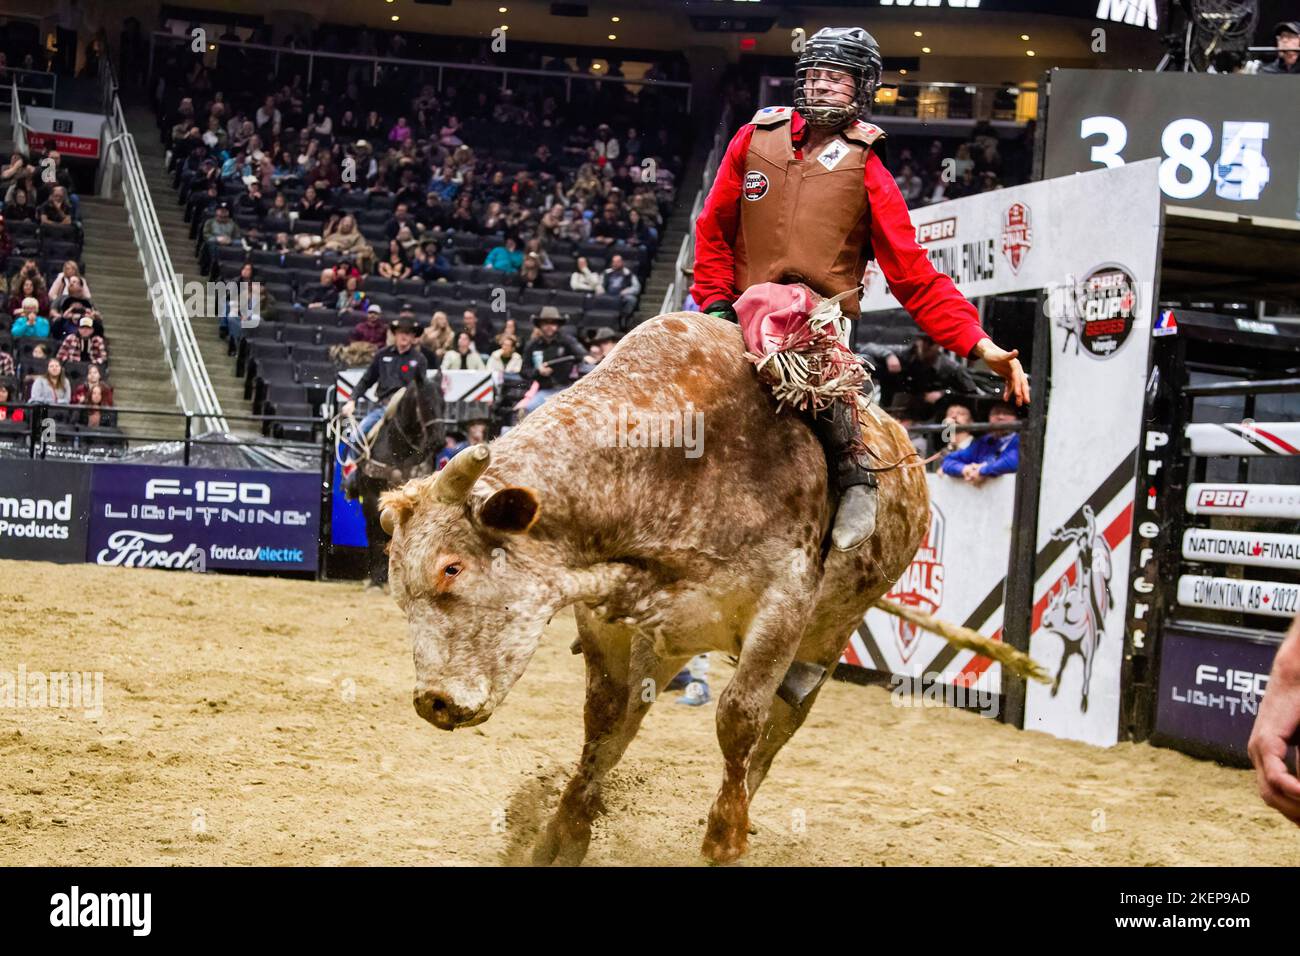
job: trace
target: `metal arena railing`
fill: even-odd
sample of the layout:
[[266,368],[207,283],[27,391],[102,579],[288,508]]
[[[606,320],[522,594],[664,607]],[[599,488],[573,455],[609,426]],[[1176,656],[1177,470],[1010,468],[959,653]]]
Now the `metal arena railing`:
[[[0,86],[0,91],[7,95],[7,103],[12,107],[20,105],[54,108],[57,100],[57,75],[51,72],[8,67],[5,71],[13,76],[13,82],[8,86]],[[40,98],[48,99],[47,103],[36,102]],[[29,94],[24,103],[22,94]],[[3,106],[6,101],[0,101]]]
[[[985,120],[998,124],[1022,124],[1037,116],[1038,88],[1031,83],[1017,85],[934,81],[922,82],[884,82],[877,90],[871,109],[871,117],[927,123],[949,121],[967,123]],[[768,75],[760,81],[759,107],[787,104],[793,101],[794,77]]]
[[10,113],[11,135],[14,150],[26,156],[28,152],[28,144],[26,132],[29,128],[22,118],[22,105],[18,92],[16,76],[11,83]]
[[724,107],[714,132],[713,143],[705,162],[701,186],[693,198],[686,234],[683,238],[675,264],[673,281],[666,291],[660,314],[679,310],[684,307],[693,276],[694,248],[696,222],[712,185],[732,134],[732,110],[729,102]]
[[180,407],[185,414],[200,417],[203,431],[229,432],[229,427],[200,353],[191,323],[181,298],[181,285],[170,258],[134,140],[129,131],[117,92],[118,87],[107,57],[100,60],[100,76],[108,109],[108,136],[104,160],[111,165],[104,173],[105,187],[101,192],[110,192],[113,173],[120,168],[125,206],[144,273],[150,308],[157,323]]
[[[30,458],[45,458],[71,451],[111,460],[116,452],[126,452],[142,444],[178,443],[182,451],[182,464],[190,465],[194,450],[206,446],[227,448],[244,446],[279,452],[296,452],[320,462],[323,472],[329,464],[330,446],[326,439],[327,420],[322,416],[240,415],[227,416],[230,420],[257,426],[263,439],[243,439],[223,433],[204,432],[204,416],[184,412],[125,406],[88,407],[84,405],[34,402],[0,402],[5,413],[0,422],[0,444],[13,448],[21,443]],[[161,423],[149,433],[125,433],[119,423],[128,418],[141,418]],[[113,425],[95,428],[77,425],[73,419],[94,411],[111,418]],[[276,434],[276,425],[310,429],[311,440],[287,438]],[[167,430],[168,423],[181,425],[179,429]]]
[[[570,100],[573,83],[619,83],[631,86],[684,90],[686,114],[691,110],[691,83],[681,81],[585,75],[544,70],[459,63],[448,61],[420,60],[384,56],[338,53],[252,43],[238,42],[235,46],[244,51],[264,51],[274,54],[274,72],[279,75],[282,59],[288,57],[306,61],[306,87],[311,88],[316,61],[340,61],[370,64],[372,84],[377,85],[382,72],[394,66],[405,66],[436,70],[434,84],[437,91],[442,91],[446,73],[476,72],[501,75],[501,89],[507,89],[510,76],[533,76],[565,81],[565,102]],[[164,31],[154,31],[150,36],[148,76],[153,77],[156,46],[159,42],[190,47],[194,41],[190,32],[180,35]],[[209,53],[219,48],[222,41],[217,37],[206,38]]]

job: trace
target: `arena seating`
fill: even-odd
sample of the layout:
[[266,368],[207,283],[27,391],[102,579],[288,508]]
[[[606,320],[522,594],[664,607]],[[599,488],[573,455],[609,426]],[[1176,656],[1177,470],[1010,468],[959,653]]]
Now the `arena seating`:
[[[82,256],[83,236],[81,221],[60,225],[5,217],[4,228],[9,240],[9,253],[4,262],[4,305],[9,306],[21,290],[20,272],[28,262],[35,263],[39,275],[38,294],[46,296],[67,261],[75,262],[80,273],[89,281]],[[11,307],[0,308],[0,351],[12,357],[15,367],[14,377],[4,383],[10,387],[10,403],[16,405],[29,400],[32,379],[44,372],[47,358],[57,356],[62,340],[55,336],[40,338],[25,336],[15,339],[12,334],[14,319]],[[80,448],[125,448],[126,438],[116,424],[116,413],[105,411],[98,426],[83,424],[84,412],[74,407],[55,408],[51,414],[58,426],[52,434],[56,444]],[[32,426],[30,422],[0,421],[0,441],[28,440]],[[73,391],[86,380],[89,362],[65,362],[62,367]],[[112,346],[108,330],[109,317],[105,317],[104,337],[111,358],[99,367],[105,384],[110,384]],[[39,313],[53,323],[49,308]]]
[[[358,155],[358,139],[366,139],[382,169],[377,174],[319,191],[329,212],[353,215],[377,262],[388,254],[389,226],[397,201],[423,202],[432,174],[455,145],[443,147],[438,129],[453,114],[462,121],[455,137],[473,152],[462,182],[442,204],[449,214],[460,195],[471,195],[475,221],[460,228],[439,224],[418,236],[421,243],[432,237],[447,264],[437,275],[400,279],[382,278],[373,265],[361,284],[368,304],[380,305],[387,320],[408,303],[424,325],[436,309],[445,311],[456,329],[464,310],[473,308],[494,334],[511,318],[526,337],[532,319],[544,305],[557,307],[580,337],[603,326],[624,328],[636,305],[619,296],[572,291],[569,280],[579,256],[586,257],[593,272],[603,271],[616,253],[644,285],[657,244],[656,229],[670,216],[674,195],[671,184],[686,150],[679,123],[634,158],[653,155],[667,174],[655,185],[647,224],[634,239],[607,242],[548,237],[542,247],[551,264],[529,287],[519,274],[496,271],[484,264],[490,250],[503,244],[508,231],[522,244],[538,234],[538,221],[556,196],[534,169],[531,215],[516,227],[488,229],[484,218],[493,199],[508,204],[517,172],[529,170],[539,146],[546,145],[554,158],[543,167],[566,192],[584,168],[601,176],[600,194],[589,200],[558,200],[587,210],[589,221],[598,222],[607,203],[615,206],[620,229],[631,228],[629,212],[641,169],[624,158],[617,171],[591,148],[594,132],[603,117],[619,138],[651,118],[623,105],[604,117],[584,112],[590,104],[553,108],[548,122],[521,133],[516,122],[503,121],[499,108],[528,103],[540,110],[555,81],[521,77],[509,96],[502,96],[498,77],[457,84],[456,98],[432,112],[414,148],[402,151],[381,139],[399,116],[417,116],[415,97],[435,95],[412,71],[400,97],[365,87],[352,108],[358,117],[373,107],[384,117],[379,133],[339,129],[344,107],[324,101],[338,135],[312,133],[321,154],[332,152],[336,166]],[[260,202],[251,197],[246,178],[229,163],[221,175],[188,162],[196,140],[173,136],[179,124],[206,130],[214,93],[221,90],[229,111],[218,120],[223,131],[234,114],[252,120],[269,93],[287,114],[294,96],[313,105],[324,98],[314,91],[287,94],[286,77],[251,90],[246,77],[207,70],[208,90],[194,89],[189,59],[174,51],[166,66],[165,96],[156,104],[161,140],[170,150],[179,203],[186,206],[201,267],[212,280],[235,281],[246,262],[272,303],[261,323],[229,343],[255,414],[311,414],[325,397],[331,346],[346,344],[361,315],[332,308],[306,310],[307,296],[318,289],[320,273],[343,258],[331,251],[277,248],[275,233],[321,235],[322,221],[299,218],[286,228],[269,228],[265,214],[278,191],[291,209],[303,197],[312,169],[295,164],[262,178]],[[224,246],[203,242],[203,227],[220,202],[228,205],[242,238]],[[295,158],[307,142],[285,121],[277,138],[268,123],[262,130],[272,142],[249,142],[276,158],[288,149]],[[212,144],[220,158],[232,155],[229,138]],[[267,434],[288,435],[296,429],[275,425]],[[203,195],[213,181],[219,186],[216,201]],[[413,167],[419,175],[402,178],[398,170]],[[187,99],[194,110],[179,110]]]

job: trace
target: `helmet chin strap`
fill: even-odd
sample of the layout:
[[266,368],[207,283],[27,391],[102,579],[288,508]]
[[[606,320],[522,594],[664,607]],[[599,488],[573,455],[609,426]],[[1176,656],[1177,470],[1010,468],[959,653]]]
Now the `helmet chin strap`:
[[813,128],[834,131],[849,125],[857,116],[851,106],[833,107],[805,106],[800,112],[806,123]]

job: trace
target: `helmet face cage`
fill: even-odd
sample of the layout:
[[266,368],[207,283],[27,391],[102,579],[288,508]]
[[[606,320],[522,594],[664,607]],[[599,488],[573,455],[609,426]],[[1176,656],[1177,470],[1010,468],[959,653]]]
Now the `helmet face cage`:
[[[832,129],[842,127],[868,112],[881,76],[882,61],[876,41],[866,31],[859,28],[824,28],[812,36],[796,62],[795,108],[811,126]],[[807,73],[815,69],[832,70],[846,74],[854,83],[854,96],[849,104],[835,106],[811,104],[806,87]]]
[[[876,78],[864,76],[859,68],[845,64],[824,60],[800,61],[795,70],[796,82],[794,96],[794,106],[809,125],[822,128],[838,128],[846,125],[868,112],[877,82]],[[812,104],[809,99],[806,84],[808,71],[815,69],[832,70],[846,74],[851,78],[855,88],[853,98],[848,104],[835,106]]]

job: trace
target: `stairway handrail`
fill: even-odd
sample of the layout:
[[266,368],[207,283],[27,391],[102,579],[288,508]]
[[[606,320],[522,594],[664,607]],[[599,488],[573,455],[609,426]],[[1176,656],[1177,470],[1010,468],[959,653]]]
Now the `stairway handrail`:
[[197,344],[192,325],[181,297],[181,282],[174,269],[154,206],[134,138],[128,129],[111,66],[105,56],[101,61],[101,80],[105,85],[106,101],[110,101],[108,149],[117,149],[117,158],[121,171],[124,202],[143,270],[152,314],[158,325],[178,402],[183,412],[197,416],[204,430],[222,432],[230,431]]
[[[731,135],[732,110],[729,101],[724,107],[714,132],[712,147],[705,161],[701,187],[694,196],[688,222],[688,226],[675,263],[674,280],[668,287],[673,299],[670,303],[666,294],[664,311],[676,311],[684,306],[688,292],[693,282],[693,270],[696,222],[703,208],[707,193],[711,188]],[[698,307],[704,303],[695,303]]]

